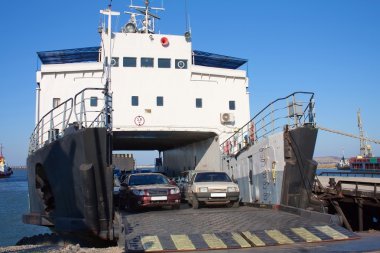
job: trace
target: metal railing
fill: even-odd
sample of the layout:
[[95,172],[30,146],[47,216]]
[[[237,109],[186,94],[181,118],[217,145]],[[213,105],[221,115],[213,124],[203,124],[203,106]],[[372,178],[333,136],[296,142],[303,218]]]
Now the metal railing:
[[[106,94],[104,88],[86,88],[76,94],[74,98],[70,98],[58,105],[43,116],[34,129],[30,138],[29,151],[29,155],[44,146],[64,136],[65,130],[69,127],[77,126],[78,129],[82,128],[105,127],[105,118],[107,114],[105,108],[105,96],[109,96],[109,100],[112,101],[111,96]],[[99,92],[101,92],[102,96],[99,96]]]
[[236,155],[246,148],[256,143],[261,139],[271,134],[282,131],[286,125],[290,129],[309,124],[315,125],[314,100],[314,93],[310,92],[295,92],[285,97],[277,99],[270,103],[259,112],[248,122],[220,145],[221,150],[224,155]]

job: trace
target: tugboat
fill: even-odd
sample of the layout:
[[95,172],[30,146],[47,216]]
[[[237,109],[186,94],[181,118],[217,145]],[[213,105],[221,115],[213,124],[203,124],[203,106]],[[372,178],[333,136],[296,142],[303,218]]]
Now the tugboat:
[[192,47],[192,35],[189,28],[183,35],[155,34],[155,20],[160,17],[150,12],[164,9],[151,7],[149,1],[145,0],[145,6],[130,5],[129,19],[120,31],[112,31],[112,17],[120,15],[109,7],[101,12],[107,21],[99,27],[100,41],[99,46],[83,48],[38,52],[38,56],[42,64],[37,74],[35,129],[31,135],[27,163],[30,209],[23,217],[24,223],[47,226],[60,233],[70,233],[107,240],[118,238],[121,225],[117,223],[118,209],[113,190],[115,160],[112,154],[126,150],[157,150],[160,154],[156,160],[161,172],[171,177],[178,176],[184,170],[226,171],[239,185],[242,190],[241,201],[250,203],[284,205],[305,209],[311,206],[311,190],[317,164],[312,159],[318,130],[314,121],[314,92],[295,92],[286,97],[275,100],[251,119],[250,114],[247,72],[241,68],[248,60],[239,58],[195,50]]
[[9,177],[13,174],[13,170],[8,166],[3,155],[2,148],[2,144],[0,147],[0,178],[5,178]]
[[339,163],[336,164],[337,169],[340,170],[348,170],[352,167],[350,167],[350,163],[348,159],[345,158],[344,153],[344,151],[342,157],[339,162]]

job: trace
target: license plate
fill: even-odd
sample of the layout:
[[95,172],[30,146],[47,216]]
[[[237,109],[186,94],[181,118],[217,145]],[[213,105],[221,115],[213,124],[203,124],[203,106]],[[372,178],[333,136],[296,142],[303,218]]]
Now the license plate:
[[226,197],[226,193],[211,193],[211,197]]
[[167,200],[167,196],[152,196],[151,199],[152,201],[156,201]]

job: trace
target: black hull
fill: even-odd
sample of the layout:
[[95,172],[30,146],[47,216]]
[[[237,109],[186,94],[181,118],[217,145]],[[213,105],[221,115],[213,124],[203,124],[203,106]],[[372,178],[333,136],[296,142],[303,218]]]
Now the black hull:
[[24,223],[48,226],[58,233],[77,233],[81,235],[93,236],[107,240],[113,239],[112,227],[113,213],[113,202],[112,198],[113,188],[113,173],[110,163],[110,139],[105,128],[90,128],[76,131],[61,138],[29,155],[27,161],[30,205],[30,213],[23,216]]
[[317,167],[317,162],[313,160],[314,149],[315,147],[318,130],[312,126],[305,126],[284,132],[284,153],[285,165],[283,182],[282,187],[282,193],[281,203],[282,205],[305,209],[313,205],[312,197],[312,190],[314,182],[314,179]]

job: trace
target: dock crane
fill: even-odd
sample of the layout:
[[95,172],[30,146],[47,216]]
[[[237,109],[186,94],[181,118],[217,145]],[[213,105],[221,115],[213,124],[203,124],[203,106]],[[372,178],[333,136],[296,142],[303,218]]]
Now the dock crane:
[[333,133],[338,134],[349,137],[359,139],[360,141],[360,152],[361,156],[366,157],[370,157],[372,156],[371,149],[370,145],[366,144],[369,142],[377,144],[380,144],[380,140],[378,140],[370,138],[364,136],[364,132],[362,124],[361,114],[360,113],[360,108],[357,113],[358,125],[359,131],[359,135],[356,135],[336,130],[331,129],[321,126],[317,126],[318,129]]

